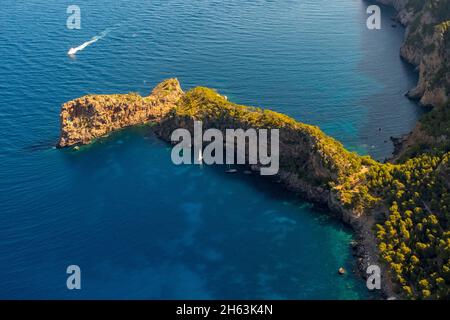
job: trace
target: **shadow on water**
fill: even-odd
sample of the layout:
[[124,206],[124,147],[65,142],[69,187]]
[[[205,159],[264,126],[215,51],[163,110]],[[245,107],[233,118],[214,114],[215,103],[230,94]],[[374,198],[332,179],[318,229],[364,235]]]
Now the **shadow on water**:
[[[301,194],[288,189],[282,184],[276,176],[261,176],[257,171],[251,171],[249,167],[245,165],[234,165],[230,167],[226,165],[180,165],[195,170],[205,170],[220,180],[237,181],[254,190],[258,193],[263,194],[265,199],[269,199],[279,202],[292,204],[299,208],[299,213],[303,214],[311,212],[320,223],[331,223],[342,228],[347,232],[352,232],[351,227],[346,224],[332,214],[326,206],[308,201]],[[152,132],[151,125],[138,126],[125,128],[119,131],[114,132],[107,136],[96,140],[91,144],[82,146],[77,150],[71,147],[59,150],[65,155],[65,159],[73,164],[85,167],[85,161],[89,162],[91,158],[97,159],[102,158],[106,150],[138,140],[142,138],[148,140],[151,144],[163,149],[167,156],[167,161],[174,167],[180,167],[171,163],[170,154],[172,145],[160,139],[157,135]],[[234,173],[227,172],[231,168],[238,170]],[[105,159],[105,163],[109,160]]]
[[[205,187],[204,180],[213,180],[218,182],[217,190],[214,194],[221,193],[220,189],[222,185],[230,187],[234,185],[232,181],[237,181],[239,185],[246,185],[242,190],[255,190],[248,195],[260,195],[261,199],[256,201],[267,201],[269,206],[275,202],[286,206],[286,212],[277,212],[276,208],[273,214],[281,219],[291,218],[297,214],[304,228],[313,220],[315,224],[326,227],[320,232],[327,232],[328,227],[351,235],[351,229],[340,220],[332,217],[326,209],[318,207],[311,203],[303,200],[298,194],[286,190],[281,184],[274,182],[272,178],[262,177],[256,172],[249,174],[244,174],[245,166],[236,166],[239,172],[232,174],[225,171],[229,168],[225,165],[204,165],[200,166],[192,165],[185,165],[187,170],[181,174],[187,178],[198,176],[198,172],[202,171],[202,178],[197,187]],[[81,147],[78,151],[71,149],[65,149],[59,150],[72,167],[79,167],[84,171],[77,177],[82,180],[84,175],[89,175],[95,171],[107,166],[108,161],[118,156],[120,157],[127,153],[134,157],[136,151],[134,147],[132,153],[127,147],[136,144],[138,148],[144,147],[148,143],[148,148],[154,148],[151,152],[157,152],[155,160],[167,162],[157,164],[162,173],[181,168],[172,164],[170,157],[171,145],[157,138],[153,133],[149,133],[149,128],[144,126],[124,129],[105,138],[99,139],[91,145]],[[349,279],[336,279],[350,283],[355,276],[362,282],[356,271],[356,260],[351,255],[350,244],[347,239],[338,246],[350,253],[344,261],[349,270],[355,271]],[[248,204],[244,195],[239,194],[236,200],[243,208]],[[236,227],[235,222],[229,225],[230,229],[225,228],[225,234],[233,235]],[[194,203],[202,202],[206,199],[194,195],[195,200],[189,195],[188,199]],[[267,216],[267,224],[263,223],[265,228],[272,228],[271,217]],[[252,225],[240,226],[252,234]],[[365,298],[373,299],[377,298],[376,294],[370,293]],[[137,170],[133,170],[125,174],[138,174],[142,167]],[[260,239],[261,246],[271,239]],[[302,250],[298,259],[303,258],[302,254],[309,253]],[[183,182],[184,177],[179,177],[176,182]],[[90,165],[95,158],[96,163],[94,167]],[[254,213],[264,215],[263,210]],[[204,234],[207,240],[212,235]],[[298,239],[303,237],[298,235],[293,239]],[[146,141],[144,145],[141,144],[142,140]],[[255,205],[248,201],[249,206]],[[133,162],[126,161],[132,166]],[[290,247],[284,243],[283,247]],[[266,216],[259,219],[265,220]],[[271,207],[267,209],[275,209]]]
[[[288,202],[302,209],[309,209],[322,221],[327,223],[331,222],[344,228],[347,232],[351,232],[351,227],[346,224],[332,214],[326,206],[305,200],[305,197],[301,193],[295,192],[285,187],[276,176],[262,176],[256,171],[251,171],[249,167],[245,165],[234,165],[230,167],[226,165],[193,165],[180,165],[182,166],[204,170],[221,179],[218,180],[238,181],[243,184],[259,193],[263,194],[266,199],[270,199],[280,202]],[[70,162],[76,165],[85,166],[85,161],[89,162],[91,158],[100,159],[106,150],[144,138],[163,149],[167,156],[167,161],[175,167],[177,166],[171,163],[170,154],[172,145],[162,140],[153,133],[151,129],[152,125],[142,125],[127,128],[114,132],[105,137],[99,138],[90,144],[81,146],[76,150],[72,147],[58,149],[64,156],[65,160]],[[234,173],[227,172],[231,168],[238,170]],[[304,214],[304,210],[299,210]]]
[[38,143],[29,144],[31,145],[26,145],[21,148],[21,150],[27,153],[31,153],[43,151],[52,149],[56,148],[56,146],[58,142],[58,138],[57,137],[46,140],[36,142]]

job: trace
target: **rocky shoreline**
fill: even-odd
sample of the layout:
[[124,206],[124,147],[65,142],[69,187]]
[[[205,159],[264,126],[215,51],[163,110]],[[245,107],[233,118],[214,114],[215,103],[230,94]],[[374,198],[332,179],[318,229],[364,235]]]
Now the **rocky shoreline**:
[[406,27],[405,38],[400,50],[400,56],[406,61],[416,67],[419,74],[419,79],[416,86],[407,92],[407,96],[412,99],[418,100],[421,105],[435,107],[441,107],[446,105],[450,98],[447,89],[450,82],[450,75],[445,72],[448,68],[450,62],[441,30],[435,26],[442,22],[438,16],[440,8],[428,8],[427,6],[419,7],[410,0],[377,0],[377,2],[394,7],[398,13],[396,18],[402,25]]
[[[383,201],[373,208],[367,209],[358,202],[367,187],[367,174],[369,168],[383,165],[365,157],[360,157],[347,151],[340,143],[325,135],[319,128],[300,123],[286,116],[272,111],[236,105],[214,91],[206,88],[196,88],[184,93],[177,79],[169,79],[158,85],[147,98],[135,94],[86,96],[63,104],[61,115],[61,133],[58,147],[65,147],[91,143],[97,138],[107,135],[111,132],[129,126],[151,122],[157,124],[152,130],[162,139],[170,143],[170,133],[177,128],[192,130],[194,120],[202,120],[207,128],[215,128],[221,130],[228,128],[280,128],[280,170],[274,179],[282,184],[285,188],[314,203],[320,207],[326,208],[335,216],[351,227],[355,234],[355,242],[351,244],[357,263],[357,268],[362,278],[367,279],[366,268],[374,264],[380,266],[382,273],[382,291],[384,297],[403,298],[395,292],[396,287],[385,264],[380,262],[380,254],[374,228],[377,223],[383,220],[389,211]],[[439,67],[449,65],[442,44],[435,33],[422,35],[429,49],[420,48],[411,38],[416,37],[424,32],[422,26],[434,21],[434,17],[427,12],[416,12],[410,5],[410,0],[379,0],[378,2],[394,6],[398,12],[398,20],[407,27],[404,44],[401,49],[401,56],[409,62],[417,66],[420,74],[417,86],[408,93],[409,97],[419,99],[421,104],[441,108],[448,102],[446,88],[447,74],[441,75],[442,85],[436,85],[435,76]],[[421,142],[429,142],[431,138],[423,131],[419,122],[413,131],[399,138],[391,138],[395,148],[393,163],[406,154],[406,150]],[[257,171],[261,168],[254,164],[250,169]],[[414,28],[410,25],[419,23]],[[430,45],[434,44],[432,51]]]
[[[448,89],[450,85],[450,53],[444,37],[446,23],[441,22],[442,18],[437,16],[445,9],[449,10],[450,6],[439,8],[423,6],[419,7],[410,0],[376,0],[382,4],[394,7],[398,13],[395,19],[405,27],[405,38],[400,50],[400,55],[403,60],[416,67],[419,77],[417,85],[405,94],[409,99],[416,100],[421,105],[428,108],[447,108],[450,100],[450,93]],[[395,163],[404,157],[411,148],[420,145],[433,145],[437,140],[421,129],[420,121],[411,132],[400,137],[391,137],[394,147],[393,156],[388,160]]]
[[[352,245],[359,273],[365,280],[367,267],[373,264],[379,265],[377,245],[373,232],[375,221],[372,214],[366,214],[360,209],[343,203],[339,185],[350,179],[356,188],[361,182],[357,176],[368,170],[360,157],[347,151],[340,143],[325,135],[319,128],[300,123],[286,116],[267,110],[250,108],[233,104],[224,97],[207,88],[196,88],[184,94],[177,79],[170,79],[159,84],[148,98],[135,97],[127,100],[128,96],[119,95],[107,96],[90,96],[77,99],[63,105],[61,113],[61,135],[58,147],[76,146],[90,143],[99,137],[121,128],[142,123],[152,122],[156,124],[151,130],[163,140],[170,143],[170,137],[173,130],[180,128],[188,129],[192,133],[194,120],[202,120],[205,128],[215,128],[221,130],[228,128],[261,128],[280,127],[280,171],[272,178],[289,190],[323,208],[327,208],[332,214],[354,229],[356,242]],[[386,270],[382,268],[382,289],[385,296],[395,296]],[[124,113],[125,108],[128,100],[132,107],[131,111]],[[260,165],[252,165],[250,170],[259,171]],[[151,103],[136,104],[143,99],[149,99]],[[139,116],[133,115],[138,104]],[[107,104],[100,104],[99,100],[107,101]],[[221,117],[217,116],[219,110]]]

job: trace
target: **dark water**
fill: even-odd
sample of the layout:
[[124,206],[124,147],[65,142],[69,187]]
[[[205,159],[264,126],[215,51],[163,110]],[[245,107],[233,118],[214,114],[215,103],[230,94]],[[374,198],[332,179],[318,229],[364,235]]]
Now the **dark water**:
[[[0,144],[0,298],[292,298],[353,299],[370,298],[363,282],[350,272],[344,277],[335,276],[340,265],[351,271],[354,264],[349,248],[350,231],[307,203],[285,196],[277,187],[247,177],[226,175],[218,168],[172,165],[168,146],[138,128],[123,131],[77,152],[52,149],[58,138],[60,104],[87,93],[111,93],[135,91],[147,95],[152,87],[165,78],[178,77],[185,89],[200,85],[213,87],[233,101],[281,111],[301,121],[317,125],[351,149],[381,159],[389,155],[393,147],[384,140],[410,130],[419,115],[419,109],[402,96],[417,80],[411,68],[400,61],[398,51],[403,35],[402,28],[391,28],[389,19],[393,11],[383,7],[383,30],[370,32],[365,25],[367,3],[355,0],[257,1],[252,2],[207,0],[195,1],[170,0],[98,1],[77,1],[82,13],[82,30],[68,30],[65,26],[69,1],[15,1],[3,2],[0,14]],[[78,264],[82,271],[82,291],[69,291],[66,287],[66,266]],[[66,54],[68,48],[80,45],[104,30],[109,30],[108,34],[70,59]]]

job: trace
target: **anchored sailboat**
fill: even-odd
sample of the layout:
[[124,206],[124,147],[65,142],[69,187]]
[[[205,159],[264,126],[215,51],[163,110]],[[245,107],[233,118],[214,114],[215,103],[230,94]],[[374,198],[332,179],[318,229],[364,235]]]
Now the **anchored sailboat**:
[[231,165],[228,165],[228,169],[224,172],[229,173],[237,173],[237,169],[233,168],[231,168]]

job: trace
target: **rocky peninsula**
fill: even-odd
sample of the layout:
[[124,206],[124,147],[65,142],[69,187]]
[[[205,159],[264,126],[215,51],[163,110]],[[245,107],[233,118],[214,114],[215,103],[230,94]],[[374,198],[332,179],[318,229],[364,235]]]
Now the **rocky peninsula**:
[[178,81],[174,79],[171,79],[163,82],[153,89],[152,93],[146,98],[134,93],[119,95],[89,95],[68,102],[63,105],[60,113],[61,131],[58,147],[65,147],[77,144],[89,144],[97,138],[106,136],[113,131],[129,126],[147,123],[147,122],[160,120],[172,109],[183,94]]
[[[358,259],[359,268],[364,275],[368,265],[381,264],[378,257],[382,256],[383,290],[390,297],[403,289],[413,298],[416,294],[416,285],[413,281],[409,284],[401,271],[393,276],[391,268],[398,266],[391,256],[398,256],[397,247],[389,243],[391,241],[414,257],[415,250],[400,244],[403,238],[395,238],[407,232],[410,240],[416,232],[416,227],[431,215],[417,216],[418,222],[409,217],[408,225],[395,226],[390,219],[393,215],[397,216],[399,210],[404,210],[406,215],[413,210],[423,213],[435,207],[445,218],[446,210],[445,202],[435,203],[434,193],[420,198],[416,195],[430,184],[442,187],[436,194],[445,197],[448,180],[438,172],[448,172],[448,154],[434,157],[416,158],[399,165],[378,163],[369,157],[362,157],[348,151],[336,140],[326,135],[317,127],[304,124],[277,112],[232,103],[212,89],[201,87],[194,88],[184,93],[176,79],[169,79],[157,86],[149,97],[145,98],[135,95],[89,96],[80,98],[63,105],[61,115],[61,137],[58,145],[62,147],[89,143],[96,138],[123,127],[150,122],[155,124],[151,129],[164,140],[170,142],[171,131],[183,127],[193,133],[193,121],[202,121],[205,128],[215,128],[221,130],[228,128],[278,128],[280,133],[280,171],[272,178],[300,196],[328,209],[339,218],[353,227],[357,235],[357,242],[354,249]],[[450,237],[447,226],[443,225],[433,237],[440,240]],[[431,264],[433,273],[447,263],[439,259]],[[399,201],[406,203],[404,207],[393,210]],[[251,170],[259,170],[258,165],[252,165]],[[397,284],[394,277],[401,277],[401,281]],[[132,110],[139,110],[139,116],[135,115]],[[385,239],[387,232],[393,237]],[[429,264],[424,264],[424,268],[430,268]],[[404,254],[400,259],[408,259]],[[432,214],[434,223],[437,218]],[[127,111],[127,102],[131,109]],[[389,245],[390,251],[384,248]]]
[[[418,66],[420,74],[418,86],[409,92],[409,97],[420,98],[421,104],[433,106],[433,110],[419,122],[416,129],[401,141],[398,154],[392,163],[381,163],[348,151],[339,142],[323,133],[319,128],[302,123],[280,113],[233,103],[212,89],[201,87],[194,88],[185,93],[176,79],[169,79],[158,85],[147,98],[136,94],[118,95],[90,95],[65,103],[61,112],[61,133],[58,147],[66,147],[89,143],[116,130],[137,124],[154,123],[151,129],[164,140],[169,142],[171,133],[175,128],[186,128],[192,133],[194,120],[202,121],[205,127],[223,130],[227,128],[276,128],[280,130],[280,170],[274,179],[286,188],[325,208],[354,228],[357,241],[353,246],[360,270],[364,276],[368,265],[377,264],[381,266],[383,291],[386,295],[412,299],[445,299],[450,297],[450,150],[448,140],[450,117],[448,101],[449,85],[449,23],[443,20],[442,13],[450,15],[449,1],[379,0],[385,4],[392,4],[399,11],[398,19],[407,26],[406,39],[401,51],[403,57]],[[251,170],[259,170],[258,165],[252,165]]]

